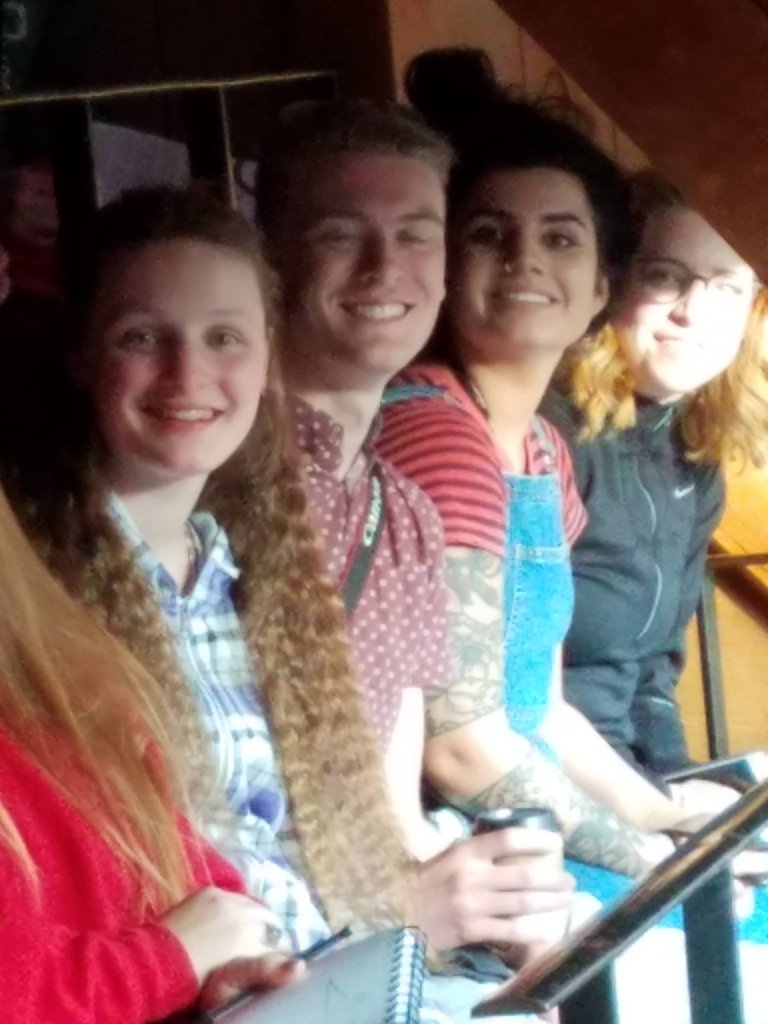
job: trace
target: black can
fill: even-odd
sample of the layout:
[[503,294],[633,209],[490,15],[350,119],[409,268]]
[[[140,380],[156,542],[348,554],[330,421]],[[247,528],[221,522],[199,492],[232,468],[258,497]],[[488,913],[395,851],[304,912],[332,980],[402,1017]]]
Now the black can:
[[519,807],[517,808],[498,808],[479,812],[474,819],[473,834],[477,835],[507,828],[522,828],[539,829],[559,833],[563,832],[561,826],[554,812],[548,808],[538,807]]

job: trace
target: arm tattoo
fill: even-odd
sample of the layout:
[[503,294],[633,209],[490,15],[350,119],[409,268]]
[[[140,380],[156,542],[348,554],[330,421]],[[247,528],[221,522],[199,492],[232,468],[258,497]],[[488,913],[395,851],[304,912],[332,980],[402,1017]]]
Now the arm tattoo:
[[503,705],[502,686],[503,648],[502,640],[503,588],[502,560],[496,556],[479,550],[464,548],[449,548],[446,554],[446,574],[449,592],[448,620],[453,671],[451,680],[428,696],[428,733],[431,737],[456,729],[497,710]]
[[[452,679],[427,699],[428,735],[432,737],[458,729],[503,708],[503,567],[501,558],[475,549],[448,548],[446,560],[446,573],[449,591],[449,627],[454,670]],[[558,767],[531,747],[523,759],[509,772],[474,797],[463,799],[451,796],[451,802],[471,815],[482,809],[504,806],[550,806],[565,825],[567,852],[579,860],[604,866],[638,878],[649,866],[643,856],[645,837],[575,786]]]
[[472,798],[451,801],[471,816],[484,809],[506,806],[549,806],[565,825],[566,852],[576,859],[608,868],[636,878],[645,873],[649,866],[643,852],[646,846],[644,834],[625,823],[615,814],[575,787],[557,765],[553,764],[532,748],[519,764],[502,778]]

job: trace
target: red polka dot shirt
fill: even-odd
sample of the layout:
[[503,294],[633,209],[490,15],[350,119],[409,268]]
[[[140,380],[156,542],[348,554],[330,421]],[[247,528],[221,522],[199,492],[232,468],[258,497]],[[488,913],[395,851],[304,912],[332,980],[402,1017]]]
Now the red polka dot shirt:
[[305,402],[294,397],[292,407],[296,439],[303,454],[311,517],[324,545],[327,569],[340,588],[368,513],[371,473],[377,465],[382,487],[385,515],[384,526],[360,598],[353,612],[349,629],[354,665],[365,694],[374,731],[384,751],[388,747],[405,687],[428,689],[445,684],[449,671],[446,586],[444,576],[444,540],[439,515],[427,496],[374,451],[375,426],[343,480],[336,475],[341,459],[342,426]]

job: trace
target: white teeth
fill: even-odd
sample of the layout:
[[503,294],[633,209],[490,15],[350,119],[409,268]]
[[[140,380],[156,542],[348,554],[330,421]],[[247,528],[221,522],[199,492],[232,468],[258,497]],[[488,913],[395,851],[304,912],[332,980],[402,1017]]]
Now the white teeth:
[[161,409],[153,410],[153,414],[158,417],[164,419],[187,421],[203,421],[212,420],[215,415],[215,411],[208,409],[191,409]]
[[347,307],[355,316],[361,317],[366,319],[379,320],[394,319],[403,317],[407,311],[407,307],[401,303],[388,303],[390,304],[351,305]]
[[503,294],[506,300],[534,304],[551,304],[552,300],[548,297],[539,293],[529,292],[507,292]]

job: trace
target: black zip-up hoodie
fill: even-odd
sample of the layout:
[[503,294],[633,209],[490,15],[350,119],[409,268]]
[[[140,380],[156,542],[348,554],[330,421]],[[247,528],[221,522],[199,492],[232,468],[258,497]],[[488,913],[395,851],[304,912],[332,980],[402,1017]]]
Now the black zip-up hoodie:
[[708,544],[724,508],[723,476],[717,465],[692,463],[684,457],[678,430],[679,408],[640,400],[636,426],[623,432],[607,430],[594,440],[580,443],[581,414],[562,396],[552,391],[546,398],[541,411],[563,433],[572,454],[577,486],[588,513],[588,524],[572,553],[576,599],[574,617],[565,645],[565,697],[582,710],[617,751],[655,781],[668,772],[690,765],[675,690],[684,662],[685,628],[698,603]]

